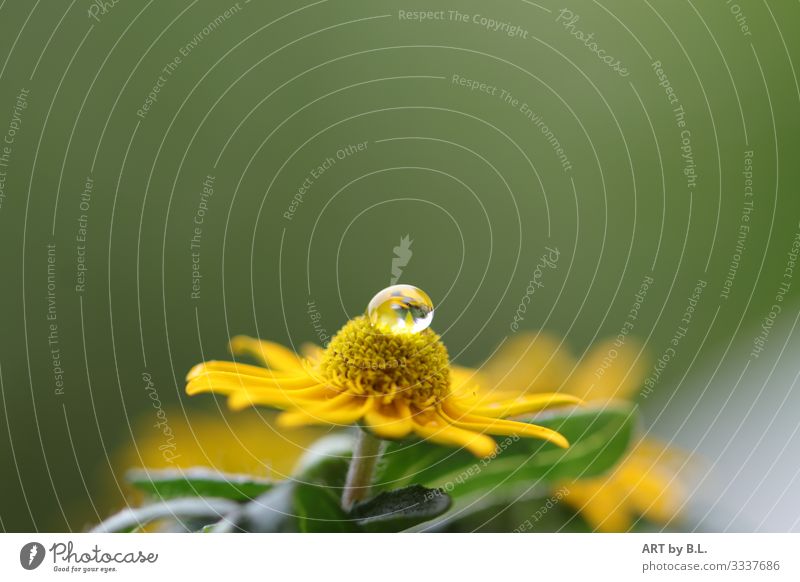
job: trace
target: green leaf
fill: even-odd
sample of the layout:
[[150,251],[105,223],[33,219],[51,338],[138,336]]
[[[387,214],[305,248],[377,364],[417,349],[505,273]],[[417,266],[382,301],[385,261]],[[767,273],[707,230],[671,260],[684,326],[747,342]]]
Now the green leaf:
[[556,411],[546,416],[542,415],[528,422],[558,430],[571,442],[571,448],[564,450],[550,443],[535,439],[508,437],[498,439],[498,450],[494,456],[478,459],[468,452],[440,446],[427,442],[395,442],[387,449],[378,480],[378,488],[392,489],[414,483],[443,489],[455,499],[470,496],[488,496],[499,502],[505,495],[512,496],[558,480],[593,476],[605,472],[617,463],[628,447],[635,419],[635,407],[627,405],[615,405],[599,409],[582,408]]
[[146,525],[154,521],[162,519],[177,520],[184,520],[219,518],[237,509],[237,504],[229,499],[189,497],[172,499],[140,507],[127,508],[111,516],[93,528],[90,532],[97,533],[126,532]]
[[286,533],[298,531],[298,519],[293,507],[294,494],[297,485],[294,481],[286,480],[278,483],[271,489],[257,498],[244,505],[217,524],[214,531],[221,532],[250,532],[267,533],[277,532]]
[[333,532],[352,532],[359,531],[354,519],[349,516],[341,507],[339,497],[333,489],[323,485],[317,485],[304,483],[296,486],[294,496],[294,508],[299,524],[299,530],[306,533]]
[[360,503],[354,506],[350,513],[352,517],[357,519],[358,525],[368,532],[399,532],[439,516],[446,512],[451,506],[452,500],[445,492],[439,489],[429,489],[416,484],[406,488],[383,492],[371,499]]
[[212,531],[283,532],[349,532],[360,531],[355,521],[342,510],[336,490],[327,486],[291,481],[282,481],[265,494],[241,507],[240,511],[235,512],[215,525]]
[[344,485],[351,455],[348,452],[347,456],[326,458],[318,458],[313,465],[307,466],[305,470],[298,475],[298,479],[304,482],[321,485],[325,485],[332,488],[341,491]]
[[317,440],[309,446],[298,462],[295,471],[296,474],[304,475],[314,471],[317,465],[331,461],[343,462],[346,466],[352,453],[355,438],[355,431],[351,430],[346,432],[338,432],[327,435]]
[[300,460],[295,471],[298,481],[315,484],[326,485],[334,489],[341,491],[344,485],[351,456],[354,439],[352,433],[338,433],[323,437],[312,444]]
[[145,469],[130,470],[126,475],[126,480],[138,489],[152,497],[163,499],[182,497],[211,497],[242,501],[254,499],[274,486],[274,482],[249,475],[231,474],[222,473],[206,468],[199,467],[182,470],[176,469],[153,470]]
[[593,529],[577,514],[573,508],[564,503],[555,495],[551,493],[549,497],[532,497],[508,504],[498,505],[481,504],[476,510],[464,511],[455,519],[448,520],[435,530],[449,533],[468,532],[494,533],[523,532],[537,532],[588,533]]

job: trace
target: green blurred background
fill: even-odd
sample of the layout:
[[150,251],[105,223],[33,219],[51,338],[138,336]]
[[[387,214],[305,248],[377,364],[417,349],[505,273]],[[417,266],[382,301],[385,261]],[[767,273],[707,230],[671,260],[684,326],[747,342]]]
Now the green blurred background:
[[[228,336],[245,333],[293,345],[320,340],[307,308],[311,300],[329,336],[391,281],[394,249],[405,235],[414,241],[400,280],[424,288],[436,303],[435,326],[457,362],[476,366],[513,332],[511,324],[546,246],[559,249],[558,266],[545,270],[519,328],[553,330],[580,354],[600,339],[619,333],[644,279],[653,279],[630,335],[641,339],[652,364],[670,345],[698,279],[707,282],[690,324],[643,406],[646,423],[659,419],[661,437],[712,457],[742,425],[770,426],[782,447],[795,434],[796,414],[783,424],[767,424],[791,393],[791,381],[763,389],[776,366],[797,371],[791,356],[800,282],[784,275],[800,222],[800,91],[796,75],[800,8],[796,2],[571,1],[568,6],[513,0],[497,2],[399,3],[379,1],[143,3],[45,3],[8,0],[0,5],[0,134],[18,125],[8,157],[0,215],[0,323],[2,522],[3,530],[79,530],[122,502],[122,493],[107,489],[116,452],[135,445],[137,420],[155,415],[143,375],[149,373],[164,408],[175,414],[218,407],[211,397],[189,400],[183,393],[183,375],[197,361],[225,356]],[[781,286],[790,283],[762,355],[749,354]],[[593,42],[627,69],[625,77],[606,64],[574,32],[594,33]],[[734,389],[747,396],[723,415],[734,428],[714,424]],[[658,60],[679,102],[672,104],[652,64]],[[403,11],[441,10],[439,19],[410,21]],[[481,16],[519,28],[513,36],[484,26]],[[746,407],[770,392],[774,401],[759,417]],[[752,196],[745,196],[745,156],[752,150]],[[487,84],[487,92],[454,83],[454,75]],[[52,349],[64,374],[63,394],[56,387]],[[733,463],[752,452],[751,448],[723,449]],[[291,202],[309,175],[311,183],[292,213]],[[85,287],[78,291],[80,260],[85,245]],[[156,85],[161,85],[149,110],[138,114]],[[80,206],[88,177],[93,183],[88,205]],[[553,134],[526,117],[524,103]],[[335,161],[315,178],[310,174],[329,157]],[[684,109],[686,127],[679,128],[673,108]],[[689,163],[697,173],[693,187],[683,171]],[[777,529],[796,528],[797,511]],[[337,151],[361,143],[363,148],[337,158]],[[48,256],[55,262],[48,297]],[[85,214],[86,242],[77,241]],[[202,275],[193,297],[193,270]],[[214,194],[202,195],[210,175]],[[784,483],[794,488],[793,467]]]

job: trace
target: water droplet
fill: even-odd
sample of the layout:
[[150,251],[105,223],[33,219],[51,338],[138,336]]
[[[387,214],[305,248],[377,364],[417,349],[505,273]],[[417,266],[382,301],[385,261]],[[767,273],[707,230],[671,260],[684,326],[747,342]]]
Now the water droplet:
[[434,307],[430,298],[423,290],[413,286],[400,284],[387,287],[375,295],[370,302],[367,309],[367,314],[372,325],[388,328],[392,333],[418,333],[430,326],[433,318]]

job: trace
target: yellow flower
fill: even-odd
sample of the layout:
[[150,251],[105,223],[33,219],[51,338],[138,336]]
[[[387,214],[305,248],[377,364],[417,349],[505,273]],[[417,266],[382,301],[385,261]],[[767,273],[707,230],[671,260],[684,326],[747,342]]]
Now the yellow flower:
[[343,425],[358,423],[376,436],[385,439],[400,439],[413,434],[437,443],[466,448],[480,457],[491,455],[498,445],[489,435],[514,435],[543,439],[567,448],[568,441],[558,432],[530,423],[505,420],[507,416],[531,413],[548,407],[579,403],[579,398],[566,394],[548,393],[498,398],[488,397],[471,384],[471,373],[451,366],[446,349],[438,335],[429,329],[414,333],[395,333],[373,325],[362,315],[348,322],[334,337],[326,349],[309,348],[304,358],[277,344],[240,336],[231,339],[230,348],[234,355],[250,355],[266,367],[233,362],[210,361],[195,366],[187,376],[187,394],[214,392],[227,395],[230,408],[237,410],[256,404],[285,410],[276,420],[280,427],[295,427],[314,424]]
[[168,408],[166,414],[169,435],[165,436],[163,430],[153,426],[153,414],[144,415],[135,432],[136,442],[122,451],[116,464],[123,470],[138,467],[153,469],[188,469],[196,467],[208,467],[223,473],[249,474],[274,479],[284,479],[291,475],[296,464],[302,455],[313,442],[325,434],[324,430],[308,428],[288,432],[276,430],[273,415],[245,414],[228,418],[202,411],[192,411],[188,419],[180,409]]
[[682,455],[671,450],[664,444],[649,438],[644,438],[633,444],[629,452],[609,474],[594,478],[582,479],[558,485],[567,491],[564,500],[581,513],[584,519],[597,531],[610,532],[623,532],[630,529],[637,516],[642,516],[655,523],[666,525],[676,517],[681,507],[684,496],[683,487],[676,478],[677,468],[683,460]]
[[[274,414],[240,414],[229,418],[203,411],[192,410],[189,418],[180,408],[164,408],[164,418],[156,419],[152,412],[144,413],[134,426],[135,441],[115,452],[113,461],[114,475],[104,472],[98,476],[100,496],[99,505],[115,510],[122,506],[128,507],[140,505],[145,500],[141,493],[128,487],[121,488],[129,469],[142,468],[149,470],[173,469],[178,471],[204,467],[227,474],[253,475],[268,479],[280,480],[288,478],[293,474],[302,456],[315,441],[327,433],[323,429],[307,427],[288,432],[275,429]],[[159,531],[161,520],[141,529],[141,531]],[[97,514],[83,516],[88,520],[98,518]]]
[[[544,333],[536,334],[522,334],[511,339],[477,373],[487,385],[495,386],[496,391],[505,396],[516,393],[531,394],[556,388],[585,400],[589,404],[605,405],[615,400],[633,400],[637,389],[641,387],[647,367],[638,345],[630,338],[620,346],[613,340],[601,342],[578,363],[559,340]],[[625,457],[607,475],[554,484],[554,488],[566,493],[564,501],[576,509],[594,530],[611,532],[629,530],[637,516],[643,516],[656,523],[667,524],[677,516],[685,493],[676,475],[686,456],[651,438],[641,438],[631,446]]]

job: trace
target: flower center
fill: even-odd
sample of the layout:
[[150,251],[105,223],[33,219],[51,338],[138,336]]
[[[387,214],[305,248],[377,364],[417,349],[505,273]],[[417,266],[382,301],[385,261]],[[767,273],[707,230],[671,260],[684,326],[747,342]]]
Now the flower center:
[[367,318],[360,316],[349,321],[332,339],[325,351],[320,367],[322,374],[335,386],[343,390],[380,397],[384,403],[389,403],[400,397],[419,408],[428,407],[442,400],[449,392],[449,359],[447,351],[437,334],[429,329],[416,333],[392,333],[372,326]]

